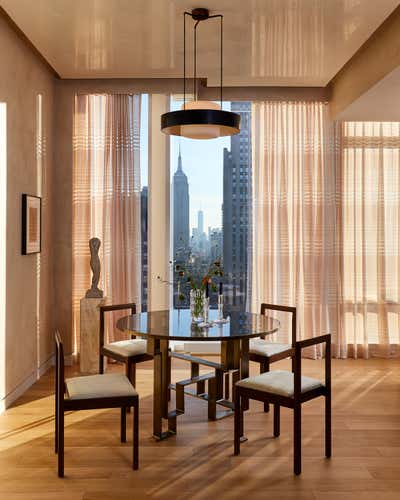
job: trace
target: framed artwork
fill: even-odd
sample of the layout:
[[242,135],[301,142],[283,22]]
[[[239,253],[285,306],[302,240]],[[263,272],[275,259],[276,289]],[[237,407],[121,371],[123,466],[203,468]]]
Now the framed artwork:
[[22,197],[22,254],[24,255],[37,253],[41,252],[41,199],[40,197],[23,194]]

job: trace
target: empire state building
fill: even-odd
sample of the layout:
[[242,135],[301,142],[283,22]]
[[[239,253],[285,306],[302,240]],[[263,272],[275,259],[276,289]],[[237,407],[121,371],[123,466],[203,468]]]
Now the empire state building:
[[178,164],[177,169],[174,175],[173,180],[173,243],[174,259],[181,262],[187,259],[189,252],[189,189],[187,177],[183,171],[181,154],[179,149]]

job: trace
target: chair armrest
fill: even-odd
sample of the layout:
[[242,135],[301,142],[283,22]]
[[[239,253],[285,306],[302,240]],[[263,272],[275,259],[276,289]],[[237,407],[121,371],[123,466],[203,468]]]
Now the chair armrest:
[[[292,346],[294,349],[296,342],[297,320],[296,307],[279,305],[273,304],[261,303],[261,314],[264,315],[267,310],[291,313],[292,317],[291,333],[292,341]],[[261,338],[265,338],[265,336],[261,336]]]
[[127,303],[125,304],[101,305],[99,309],[103,312],[114,311],[128,309],[132,309],[132,313],[134,310],[136,313],[136,304],[134,303]]
[[271,310],[285,312],[296,313],[296,307],[287,306],[271,304],[263,303],[261,305],[261,314],[264,314],[265,310]]
[[297,341],[296,343],[296,347],[300,349],[310,346],[322,343],[330,343],[331,339],[331,334],[328,334],[320,336],[309,339],[306,339],[301,341]]
[[325,360],[325,387],[330,394],[331,382],[331,334],[327,334],[321,336],[296,342],[294,362],[294,385],[295,399],[299,398],[301,393],[301,349],[306,347],[323,343],[326,343]]
[[[136,303],[126,303],[124,304],[102,305],[100,307],[100,316],[99,339],[99,344],[101,349],[104,344],[105,330],[104,320],[105,312],[109,312],[121,310],[131,309],[132,314],[136,314]],[[133,339],[136,337],[132,334],[131,338]]]

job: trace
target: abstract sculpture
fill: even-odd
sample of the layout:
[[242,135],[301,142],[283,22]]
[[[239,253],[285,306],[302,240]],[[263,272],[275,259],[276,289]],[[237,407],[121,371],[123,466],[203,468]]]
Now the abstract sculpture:
[[103,291],[98,288],[98,285],[100,277],[100,259],[98,253],[100,248],[101,242],[99,238],[94,237],[89,240],[89,245],[91,257],[90,260],[90,264],[93,275],[92,274],[92,279],[91,288],[86,291],[85,298],[103,298]]

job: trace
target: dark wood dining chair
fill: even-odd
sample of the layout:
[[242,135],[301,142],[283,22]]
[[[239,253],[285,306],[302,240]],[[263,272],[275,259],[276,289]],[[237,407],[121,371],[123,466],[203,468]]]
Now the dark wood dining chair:
[[[290,357],[292,348],[294,348],[296,341],[296,308],[292,307],[272,304],[262,303],[261,306],[261,314],[264,315],[269,310],[273,311],[286,312],[291,314],[291,340],[292,344],[270,342],[266,341],[264,335],[259,338],[250,340],[249,351],[249,360],[255,362],[259,363],[261,373],[269,372],[271,363]],[[269,403],[264,403],[264,411],[269,413]]]
[[64,379],[64,355],[63,346],[58,330],[55,334],[56,355],[55,400],[55,451],[58,455],[58,477],[64,477],[64,413],[70,411],[96,409],[121,408],[121,442],[126,442],[126,414],[127,408],[133,407],[133,469],[137,470],[139,465],[138,450],[139,426],[139,396],[126,375],[117,373],[111,374],[86,376]]
[[[235,388],[234,455],[240,454],[240,442],[243,435],[244,411],[248,406],[248,400],[253,399],[274,405],[274,425],[273,433],[275,438],[280,435],[280,406],[294,409],[294,473],[297,475],[301,473],[301,408],[303,403],[320,396],[325,396],[325,455],[328,459],[331,455],[331,335],[324,335],[315,338],[296,342],[293,354],[294,358],[294,372],[280,370],[276,370],[244,379],[236,383]],[[309,377],[302,376],[301,361],[301,350],[306,347],[315,345],[326,342],[325,363],[325,383]]]
[[106,305],[100,306],[99,350],[99,374],[104,373],[104,357],[116,360],[125,364],[126,375],[134,386],[136,386],[136,364],[145,361],[153,359],[151,355],[147,353],[147,341],[143,339],[136,339],[133,335],[131,339],[109,343],[105,343],[105,313],[120,310],[131,310],[131,314],[136,314],[136,303],[126,303],[128,304]]

